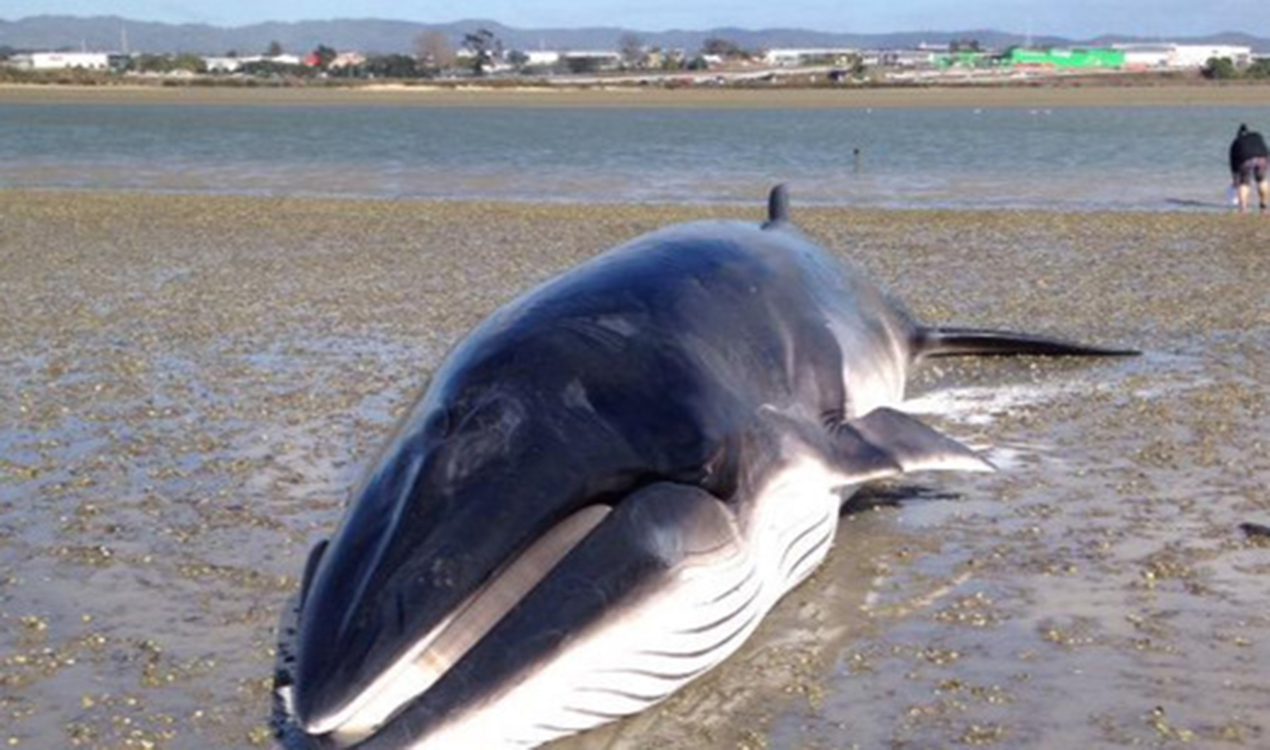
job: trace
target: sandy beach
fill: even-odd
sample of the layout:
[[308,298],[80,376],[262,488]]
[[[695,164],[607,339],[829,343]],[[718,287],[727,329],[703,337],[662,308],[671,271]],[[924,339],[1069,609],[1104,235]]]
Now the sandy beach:
[[592,86],[588,87],[510,87],[415,85],[388,84],[361,87],[275,86],[112,85],[106,86],[0,84],[0,103],[40,102],[220,105],[360,105],[457,107],[713,108],[718,109],[933,108],[1160,106],[1263,106],[1270,97],[1270,87],[1258,84],[1168,83],[1110,79],[1078,83],[1057,81],[1004,85],[938,85],[903,87],[757,88]]
[[[1246,536],[1240,523],[1270,524],[1270,217],[1213,214],[893,211],[797,207],[793,215],[811,237],[863,266],[926,322],[1023,329],[1142,349],[1142,357],[1109,361],[940,361],[924,367],[911,387],[912,412],[984,451],[1001,470],[993,475],[921,475],[871,489],[844,520],[828,564],[782,603],[738,657],[651,712],[558,745],[564,749],[939,747],[1258,747],[1269,742],[1270,546]],[[277,624],[310,547],[337,523],[349,486],[451,344],[498,304],[621,241],[671,222],[722,216],[761,220],[765,186],[755,186],[753,208],[305,199],[0,190],[0,650],[0,743],[19,748],[236,748],[272,746],[270,691]],[[6,87],[0,102],[35,95]]]

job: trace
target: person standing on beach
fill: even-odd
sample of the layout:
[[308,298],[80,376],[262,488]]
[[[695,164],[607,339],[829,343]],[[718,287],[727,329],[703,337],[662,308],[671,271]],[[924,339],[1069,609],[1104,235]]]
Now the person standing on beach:
[[1250,130],[1246,124],[1240,124],[1236,137],[1230,147],[1230,164],[1233,184],[1237,192],[1239,213],[1244,213],[1248,206],[1251,181],[1254,177],[1257,183],[1260,209],[1262,213],[1266,213],[1268,197],[1270,199],[1270,185],[1267,181],[1267,168],[1270,152],[1264,139],[1259,132]]

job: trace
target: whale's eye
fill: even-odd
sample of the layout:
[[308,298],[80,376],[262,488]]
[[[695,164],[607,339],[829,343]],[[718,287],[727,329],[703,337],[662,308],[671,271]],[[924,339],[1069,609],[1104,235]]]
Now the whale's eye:
[[457,421],[455,417],[453,408],[437,408],[426,418],[422,432],[425,439],[443,441],[449,438]]

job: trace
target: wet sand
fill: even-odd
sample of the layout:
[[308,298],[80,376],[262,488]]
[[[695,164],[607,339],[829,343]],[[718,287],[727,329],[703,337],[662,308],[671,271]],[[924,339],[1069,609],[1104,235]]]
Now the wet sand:
[[[844,519],[830,562],[782,603],[738,657],[659,707],[620,724],[558,744],[561,749],[1102,746],[1258,747],[1270,740],[1265,708],[1270,702],[1270,545],[1245,538],[1240,523],[1270,523],[1270,219],[1221,215],[878,211],[797,208],[794,215],[811,236],[863,265],[926,321],[1029,329],[1144,349],[1144,357],[1110,361],[932,361],[913,383],[911,410],[983,450],[1002,470],[994,475],[921,475],[872,489]],[[755,188],[754,208],[548,205],[0,191],[0,661],[0,741],[16,747],[269,747],[270,683],[278,615],[296,586],[306,551],[336,523],[350,484],[450,343],[504,300],[611,245],[669,222],[711,216],[762,217],[762,189]]]
[[1081,82],[1059,80],[1029,84],[944,85],[875,87],[774,88],[706,87],[675,88],[622,86],[565,87],[561,86],[452,86],[387,84],[360,87],[318,86],[274,87],[266,86],[54,85],[0,84],[0,103],[44,102],[75,103],[225,105],[365,105],[442,107],[669,108],[718,109],[935,108],[1158,106],[1264,106],[1270,89],[1265,84],[1140,81],[1096,78]]

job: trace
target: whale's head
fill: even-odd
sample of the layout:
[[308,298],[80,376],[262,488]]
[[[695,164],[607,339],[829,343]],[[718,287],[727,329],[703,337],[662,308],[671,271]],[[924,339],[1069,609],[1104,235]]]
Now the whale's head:
[[357,743],[376,732],[407,704],[432,688],[602,517],[606,506],[594,502],[594,489],[568,485],[568,467],[548,467],[533,458],[543,447],[534,436],[524,400],[489,388],[477,397],[453,399],[442,409],[426,398],[415,417],[406,421],[353,494],[353,501],[333,538],[313,551],[302,586],[291,699],[295,722],[306,732],[340,747]]

